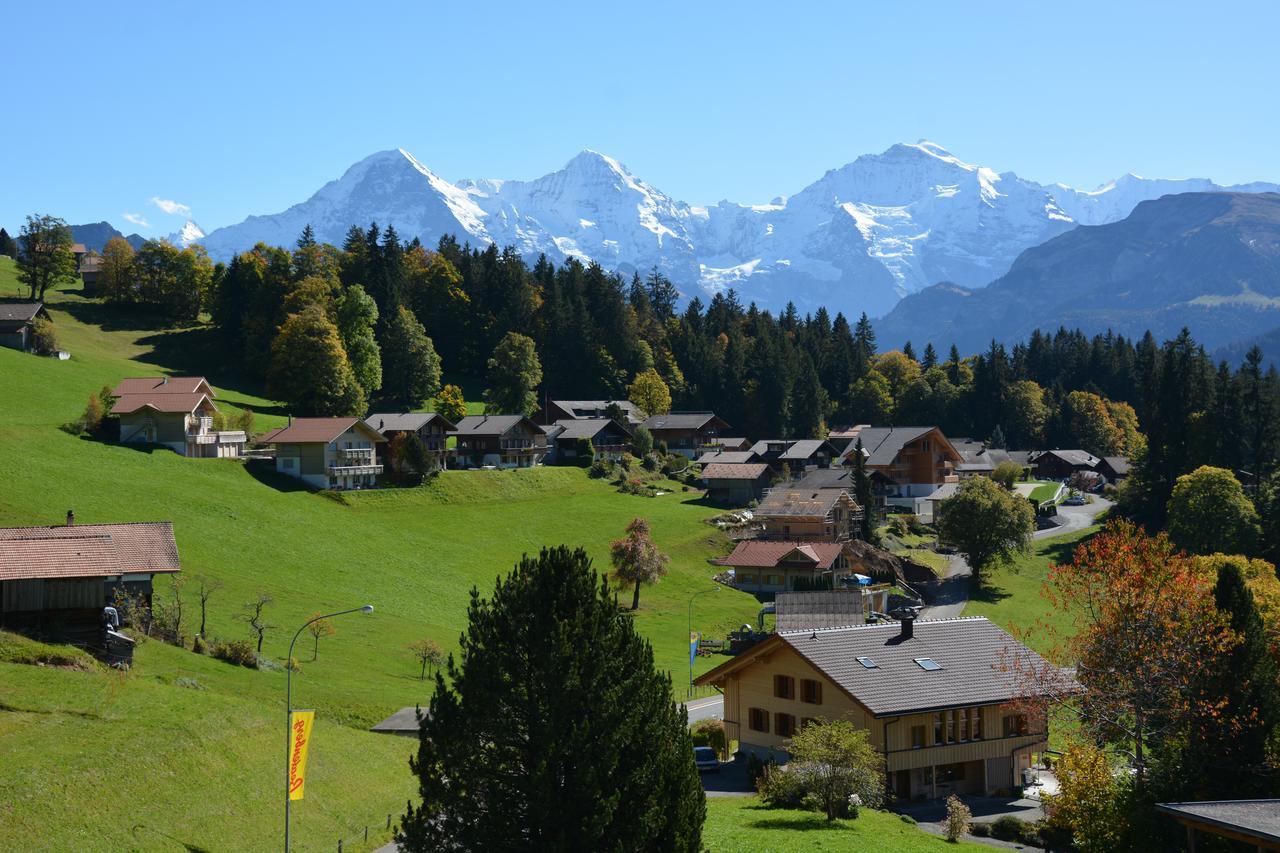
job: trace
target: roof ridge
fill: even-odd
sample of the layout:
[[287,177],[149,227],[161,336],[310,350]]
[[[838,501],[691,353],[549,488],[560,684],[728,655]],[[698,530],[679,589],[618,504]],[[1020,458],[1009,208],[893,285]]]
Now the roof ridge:
[[[817,628],[794,629],[775,632],[779,635],[810,634],[837,631],[854,630],[865,630],[889,628],[897,629],[898,623],[897,619],[888,622],[843,626],[832,626]],[[917,627],[923,624],[938,624],[952,622],[976,622],[980,621],[991,622],[986,616],[962,616],[933,619],[914,620]]]

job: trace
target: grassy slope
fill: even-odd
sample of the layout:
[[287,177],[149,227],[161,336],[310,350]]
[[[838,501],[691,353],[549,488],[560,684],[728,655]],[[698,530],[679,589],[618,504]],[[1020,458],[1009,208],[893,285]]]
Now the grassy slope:
[[758,850],[776,853],[808,853],[812,851],[843,851],[866,850],[891,851],[895,853],[924,853],[928,851],[990,849],[971,842],[952,844],[902,821],[896,814],[864,810],[857,819],[828,823],[821,814],[796,810],[764,808],[755,797],[723,797],[707,799],[707,821],[704,827],[703,844],[710,853],[753,853]]
[[[682,683],[687,666],[686,603],[692,591],[710,587],[707,557],[728,549],[724,538],[701,521],[713,513],[679,492],[652,499],[620,495],[576,469],[446,473],[427,489],[353,494],[340,501],[264,481],[235,460],[192,460],[81,440],[55,428],[78,415],[89,393],[122,377],[181,367],[201,345],[200,333],[112,328],[111,317],[71,296],[50,300],[62,347],[74,353],[67,363],[0,350],[0,525],[58,522],[70,507],[81,521],[172,519],[186,575],[206,574],[226,584],[211,603],[209,633],[217,637],[248,636],[235,614],[258,590],[271,595],[270,622],[295,627],[315,611],[374,603],[374,617],[345,617],[311,664],[309,648],[299,653],[304,675],[295,680],[296,705],[320,711],[315,761],[330,763],[334,785],[325,796],[318,763],[316,794],[298,810],[299,839],[335,839],[350,827],[401,809],[411,789],[404,741],[373,737],[362,729],[399,707],[428,700],[406,644],[425,635],[455,649],[472,585],[486,593],[521,554],[559,543],[586,547],[599,566],[607,565],[608,544],[636,514],[650,518],[658,544],[672,556],[669,577],[643,592],[638,624],[654,643],[658,664]],[[0,713],[0,754],[16,756],[21,773],[0,775],[0,835],[0,848],[21,847],[32,827],[47,826],[55,846],[72,846],[77,820],[103,826],[102,846],[164,848],[164,833],[196,846],[224,849],[228,814],[235,814],[239,849],[267,846],[276,823],[276,720],[284,689],[283,674],[242,670],[152,642],[140,648],[132,674],[86,673],[1,665],[0,704],[31,711]],[[95,806],[107,814],[121,794],[102,787],[108,755],[132,756],[119,784],[137,819],[102,820],[39,807],[25,790],[61,791],[71,812],[91,813],[68,798],[93,789]],[[726,590],[695,603],[695,627],[752,621],[758,607],[751,597]],[[216,366],[206,370],[224,401],[268,410],[258,426],[272,424],[271,404],[220,375]],[[289,638],[283,626],[268,633],[264,654],[283,660]],[[198,679],[203,691],[174,685],[183,677]],[[131,820],[147,823],[148,835],[130,834]],[[108,321],[106,330],[76,318]],[[216,778],[234,764],[233,779]],[[69,815],[48,824],[48,813]]]
[[1039,625],[1048,624],[1065,631],[1069,623],[1069,614],[1052,608],[1041,592],[1050,564],[1068,562],[1077,544],[1098,530],[1097,526],[1070,533],[1034,541],[1030,551],[1016,559],[1011,566],[992,572],[975,591],[964,611],[964,616],[985,616],[1006,628],[1016,628],[1027,633],[1025,639],[1032,648],[1044,652],[1048,641]]

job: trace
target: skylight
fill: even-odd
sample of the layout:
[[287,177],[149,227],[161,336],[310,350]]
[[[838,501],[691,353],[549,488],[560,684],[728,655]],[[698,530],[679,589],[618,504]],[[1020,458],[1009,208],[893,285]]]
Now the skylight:
[[865,668],[870,669],[878,668],[876,663],[868,657],[860,656],[855,659]]
[[927,671],[934,671],[942,669],[941,665],[939,664],[931,658],[917,658],[913,660],[923,669]]

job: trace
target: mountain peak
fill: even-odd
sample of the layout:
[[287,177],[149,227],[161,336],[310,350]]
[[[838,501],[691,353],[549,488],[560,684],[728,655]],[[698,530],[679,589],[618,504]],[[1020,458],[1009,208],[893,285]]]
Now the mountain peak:
[[618,161],[613,157],[586,147],[567,162],[563,170],[573,172],[609,172],[625,178],[631,177],[630,172]]

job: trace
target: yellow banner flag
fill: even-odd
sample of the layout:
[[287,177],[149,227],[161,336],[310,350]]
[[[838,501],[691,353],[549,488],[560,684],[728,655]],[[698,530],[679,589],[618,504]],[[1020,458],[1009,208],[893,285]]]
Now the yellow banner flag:
[[304,796],[304,791],[307,759],[315,713],[310,710],[292,711],[290,718],[290,727],[291,733],[289,757],[289,800],[301,800]]

